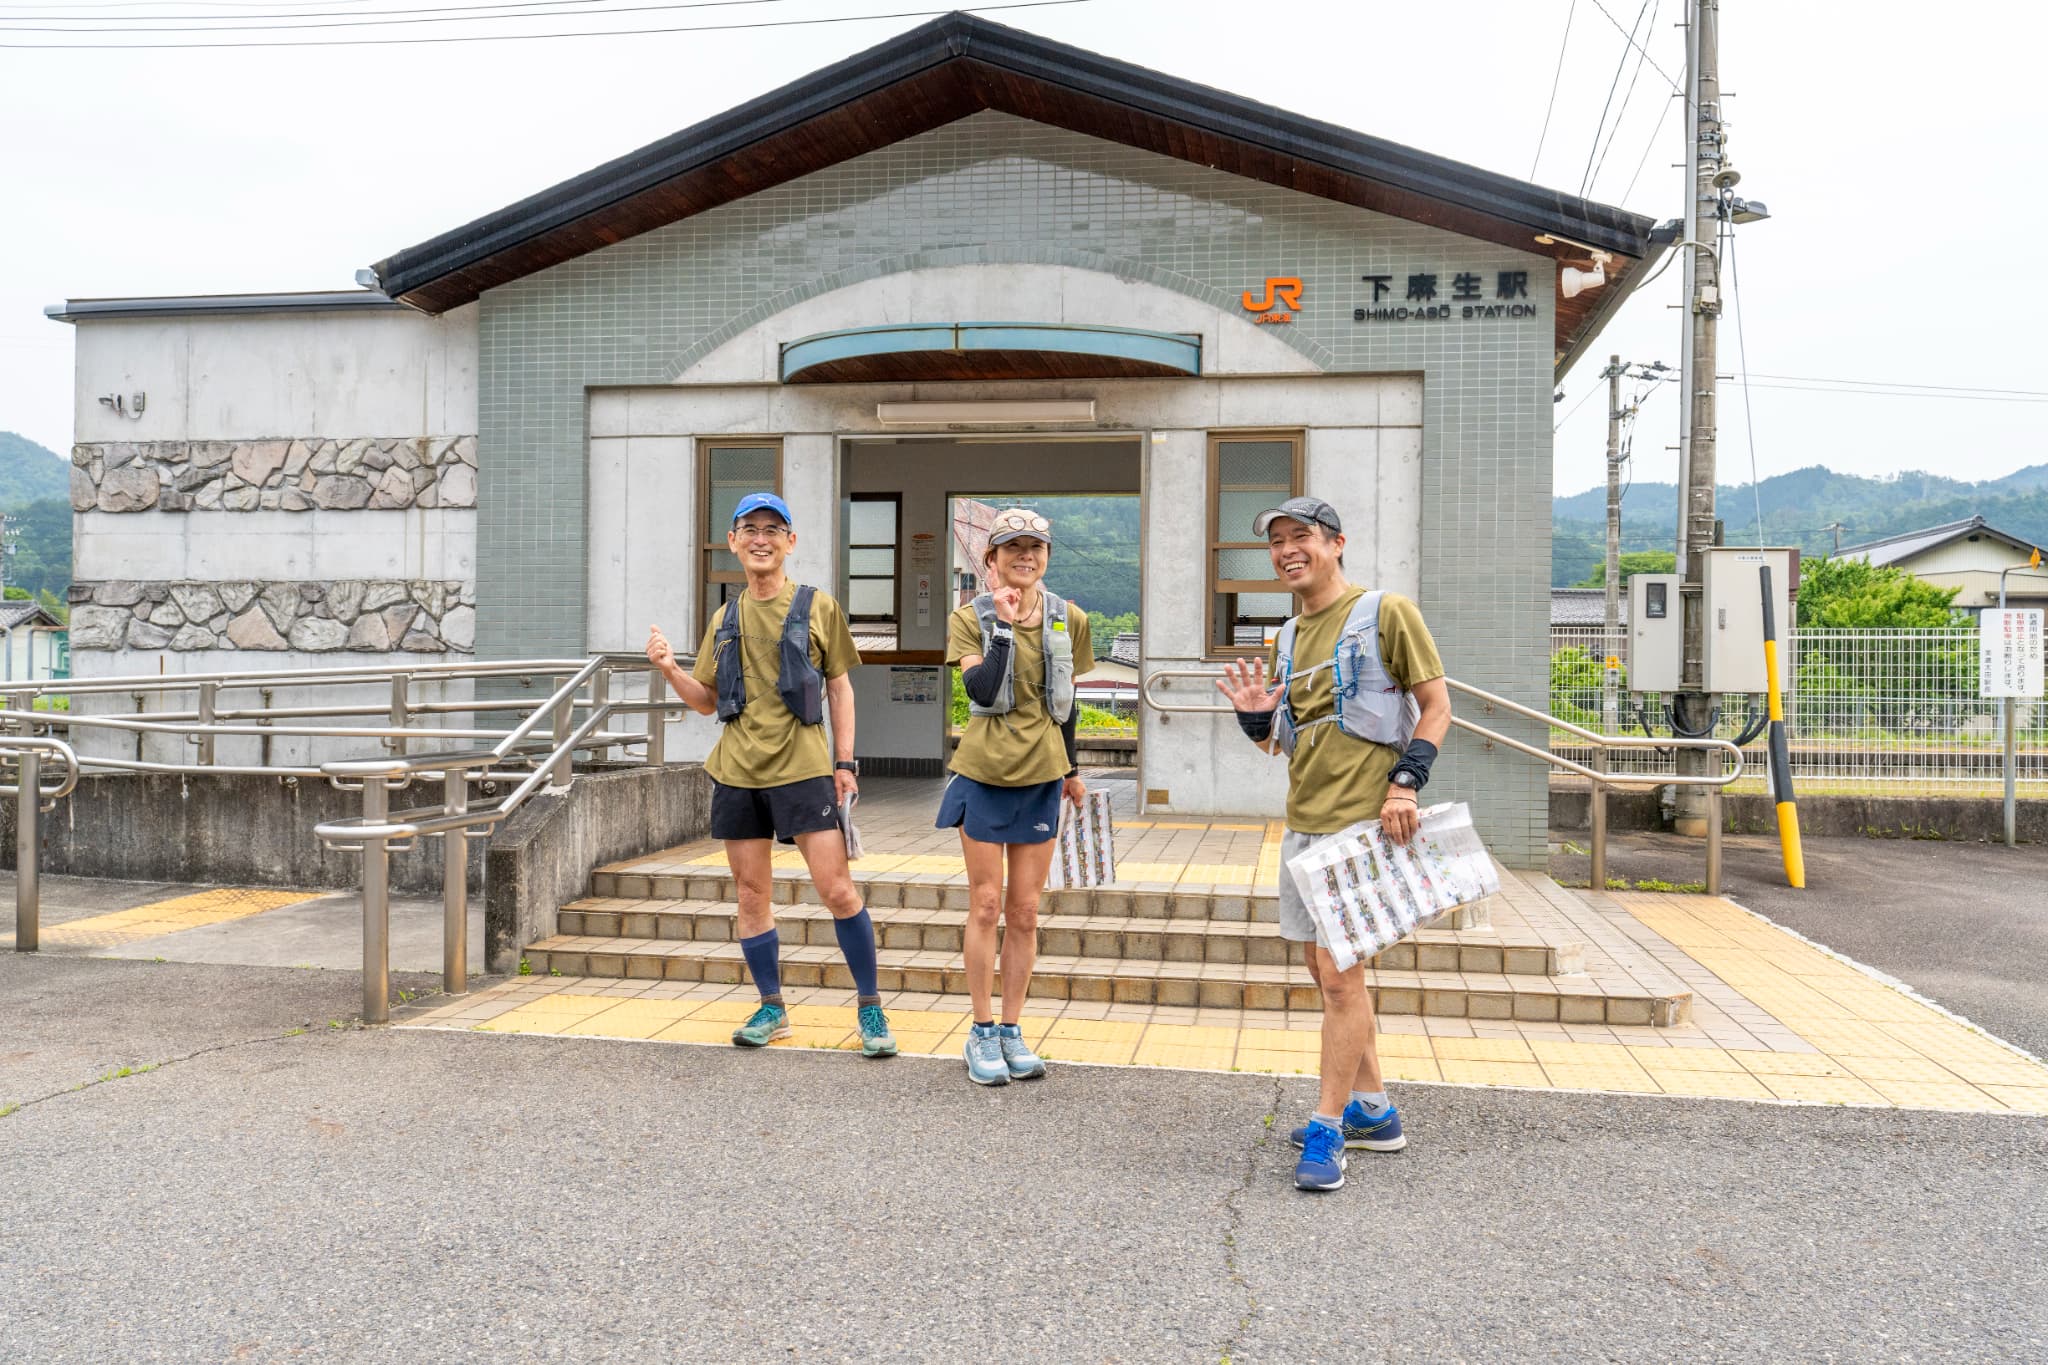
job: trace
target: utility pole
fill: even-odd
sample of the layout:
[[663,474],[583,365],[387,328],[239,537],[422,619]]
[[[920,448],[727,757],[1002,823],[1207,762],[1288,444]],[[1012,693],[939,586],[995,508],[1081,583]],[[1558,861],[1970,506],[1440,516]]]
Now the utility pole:
[[[1689,48],[1693,178],[1689,228],[1691,276],[1689,296],[1690,330],[1687,375],[1688,436],[1681,499],[1683,530],[1680,546],[1683,657],[1674,713],[1683,731],[1699,735],[1708,731],[1713,699],[1704,693],[1704,664],[1707,634],[1703,608],[1703,572],[1706,552],[1715,541],[1716,439],[1716,332],[1721,303],[1717,242],[1721,211],[1721,192],[1738,179],[1726,159],[1719,104],[1718,65],[1718,0],[1694,0]],[[1707,833],[1707,797],[1702,786],[1678,786],[1676,831],[1696,838]],[[1704,750],[1680,749],[1677,754],[1679,772],[1704,776],[1712,759]]]
[[1833,548],[1832,557],[1839,557],[1841,532],[1846,529],[1843,523],[1836,521],[1820,529],[1833,533]]
[[1619,355],[1612,355],[1605,374],[1609,387],[1606,462],[1607,481],[1603,658],[1603,734],[1618,733],[1618,683],[1616,662],[1618,657],[1618,606],[1620,539],[1620,440],[1621,424],[1620,381],[1623,370]]

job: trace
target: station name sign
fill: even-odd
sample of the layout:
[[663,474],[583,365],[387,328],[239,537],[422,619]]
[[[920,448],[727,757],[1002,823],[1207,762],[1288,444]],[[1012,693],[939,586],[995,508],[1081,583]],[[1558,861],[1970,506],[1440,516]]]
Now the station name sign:
[[[1371,274],[1360,277],[1370,288],[1370,299],[1351,310],[1354,323],[1403,322],[1411,323],[1534,318],[1540,316],[1538,305],[1529,300],[1529,271],[1523,270],[1494,271],[1490,282],[1484,274],[1470,271],[1406,274],[1404,290],[1397,295],[1397,281],[1403,278],[1392,274]],[[1293,324],[1301,311],[1304,283],[1300,277],[1266,277],[1260,289],[1243,291],[1241,303],[1256,324]]]
[[1487,296],[1485,276],[1474,272],[1408,274],[1402,301],[1392,302],[1397,277],[1391,274],[1364,275],[1362,281],[1371,286],[1371,301],[1353,309],[1353,322],[1428,322],[1530,318],[1540,316],[1537,305],[1529,301],[1527,270],[1504,270],[1493,273],[1491,298]]

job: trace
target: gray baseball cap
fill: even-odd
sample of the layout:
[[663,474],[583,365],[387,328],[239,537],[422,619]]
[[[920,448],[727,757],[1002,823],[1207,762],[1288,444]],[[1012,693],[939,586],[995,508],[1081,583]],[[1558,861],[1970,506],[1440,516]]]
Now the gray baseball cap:
[[1275,508],[1262,511],[1253,520],[1253,534],[1262,537],[1266,536],[1273,521],[1282,518],[1290,518],[1306,524],[1320,524],[1336,534],[1342,534],[1341,520],[1335,508],[1320,499],[1309,496],[1299,496],[1287,500]]

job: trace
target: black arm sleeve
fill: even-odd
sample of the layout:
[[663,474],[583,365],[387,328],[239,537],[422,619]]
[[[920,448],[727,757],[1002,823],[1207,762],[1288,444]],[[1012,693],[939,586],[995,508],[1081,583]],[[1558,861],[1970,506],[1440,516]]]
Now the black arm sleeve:
[[1264,743],[1270,738],[1273,725],[1274,711],[1251,712],[1236,711],[1235,715],[1240,728],[1247,737],[1255,742]]
[[1392,772],[1397,773],[1405,771],[1415,777],[1414,787],[1418,792],[1428,782],[1432,765],[1438,754],[1438,746],[1420,738],[1411,740],[1402,757],[1394,766]]
[[972,668],[963,670],[962,676],[964,688],[969,698],[977,704],[985,707],[994,705],[1000,695],[1004,679],[1007,675],[1011,640],[1009,634],[998,634],[991,642],[981,662]]
[[1075,776],[1078,772],[1078,753],[1077,730],[1080,706],[1077,701],[1061,727],[1064,746],[1069,766],[1067,776]]

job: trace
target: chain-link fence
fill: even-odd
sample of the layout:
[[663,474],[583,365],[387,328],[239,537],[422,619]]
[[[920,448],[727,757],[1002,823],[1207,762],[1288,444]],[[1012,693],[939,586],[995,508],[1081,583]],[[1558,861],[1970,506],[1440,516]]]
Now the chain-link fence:
[[[1823,630],[1795,632],[1785,645],[1789,681],[1785,709],[1795,785],[1813,792],[1998,794],[2003,783],[2004,703],[1978,698],[1978,636],[1974,627],[1925,631]],[[1605,633],[1598,626],[1552,628],[1550,710],[1556,716],[1599,732],[1670,733],[1664,696],[1628,692],[1626,633],[1614,643],[1620,665],[1612,694],[1605,689]],[[2048,796],[2048,703],[2015,702],[2016,776],[2023,795]],[[1737,740],[1763,716],[1763,698],[1727,697],[1714,734]],[[1758,789],[1764,769],[1764,735],[1760,732],[1744,747],[1751,774],[1737,789]],[[1552,748],[1581,758],[1585,751],[1576,738],[1558,730],[1552,734]]]

